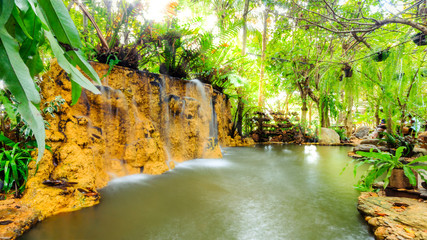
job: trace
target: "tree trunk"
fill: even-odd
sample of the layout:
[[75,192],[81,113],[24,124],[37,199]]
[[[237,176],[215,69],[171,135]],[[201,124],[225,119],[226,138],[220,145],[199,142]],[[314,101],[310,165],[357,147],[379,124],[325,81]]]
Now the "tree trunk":
[[344,121],[344,123],[346,131],[346,136],[349,138],[351,136],[353,127],[353,116],[352,112],[353,104],[353,97],[349,97],[348,102],[347,110],[346,115]]
[[70,1],[67,7],[67,9],[69,12],[74,4],[74,1]]
[[245,3],[243,15],[243,25],[242,42],[242,55],[245,56],[246,54],[247,36],[247,18],[249,7],[249,0],[245,0]]
[[83,32],[82,32],[84,36],[85,41],[88,42],[87,33],[88,35],[88,19],[86,15],[84,13],[83,16]]
[[387,132],[391,134],[394,134],[393,128],[392,117],[391,110],[388,106],[387,113],[387,121],[386,125],[387,129]]
[[379,111],[380,107],[380,103],[379,99],[378,99],[375,104],[375,127],[379,125],[380,123]]
[[266,9],[264,13],[263,20],[263,25],[262,44],[261,62],[260,73],[259,90],[258,105],[261,109],[264,105],[264,92],[263,88],[264,82],[264,73],[265,63],[264,65],[265,58],[265,54],[267,42],[267,22],[269,13],[267,9]]
[[306,122],[307,118],[308,107],[307,106],[307,98],[305,97],[304,96],[302,100],[301,115],[301,122]]
[[[237,117],[237,130],[239,135],[243,137],[242,128],[243,122],[243,118],[244,104],[242,96],[243,92],[241,87],[238,87],[236,91],[238,96],[237,111],[238,116]],[[247,35],[247,18],[249,6],[249,0],[245,0],[245,3],[243,15],[243,23],[242,44],[242,56],[246,55]]]
[[243,122],[243,118],[244,104],[242,95],[243,95],[241,88],[239,87],[237,90],[238,97],[237,110],[237,124],[236,122],[238,134],[241,136],[243,136],[242,129]]
[[329,108],[327,104],[325,104],[325,102],[321,100],[319,104],[319,114],[321,122],[321,127],[327,128],[330,127],[329,111]]
[[112,12],[111,10],[112,6],[112,0],[105,0],[103,1],[106,7],[107,12],[106,16],[107,15],[106,31],[107,33],[111,30],[112,24],[111,16]]

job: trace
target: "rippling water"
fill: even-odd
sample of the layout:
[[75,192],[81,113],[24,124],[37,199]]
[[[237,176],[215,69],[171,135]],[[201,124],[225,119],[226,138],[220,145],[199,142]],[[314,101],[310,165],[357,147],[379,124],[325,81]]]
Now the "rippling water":
[[342,147],[277,145],[248,148],[225,148],[224,159],[198,159],[179,164],[176,169],[159,176],[135,175],[114,180],[102,191],[101,203],[94,207],[52,217],[35,226],[21,239],[103,239],[243,239],[305,239],[374,239],[357,211],[356,206],[358,193],[351,187],[355,182],[350,169],[340,175],[341,170],[349,161],[347,154],[348,148]]

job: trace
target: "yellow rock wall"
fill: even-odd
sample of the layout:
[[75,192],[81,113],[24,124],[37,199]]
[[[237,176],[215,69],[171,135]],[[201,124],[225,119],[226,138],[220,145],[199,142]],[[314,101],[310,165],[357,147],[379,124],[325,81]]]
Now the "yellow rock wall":
[[[46,144],[51,147],[51,151],[46,151],[40,163],[37,172],[34,162],[30,167],[29,180],[23,197],[12,202],[22,206],[21,210],[22,221],[17,220],[6,229],[0,229],[0,237],[7,236],[17,237],[34,222],[34,218],[40,220],[58,213],[72,211],[98,204],[100,197],[96,190],[103,187],[113,178],[137,173],[160,174],[174,167],[176,163],[195,158],[218,158],[222,157],[219,145],[226,146],[233,145],[233,140],[228,135],[231,119],[229,103],[222,94],[215,93],[210,85],[205,85],[191,81],[185,81],[167,76],[132,70],[117,66],[107,75],[109,65],[93,63],[94,68],[102,79],[103,85],[98,87],[102,94],[96,95],[84,90],[77,104],[71,107],[71,83],[67,75],[56,62],[52,62],[50,71],[44,75],[41,88],[42,100],[41,109],[49,102],[60,96],[66,100],[60,111],[53,117],[48,114],[44,116],[50,126],[46,133]],[[54,187],[42,183],[48,179],[70,184]],[[0,204],[0,211],[12,209],[11,204]],[[216,116],[212,113],[215,108]]]
[[[51,127],[47,132],[47,144],[52,147],[52,160],[56,165],[49,176],[54,179],[66,179],[70,181],[77,181],[79,185],[100,188],[106,185],[111,178],[137,173],[160,174],[174,167],[175,162],[204,157],[222,157],[219,148],[215,148],[212,155],[212,144],[209,126],[212,121],[212,101],[216,112],[219,141],[226,144],[226,137],[231,121],[229,106],[223,95],[214,92],[210,85],[197,86],[192,82],[161,75],[137,71],[117,66],[102,80],[103,86],[98,87],[103,94],[96,95],[84,90],[78,103],[71,107],[71,83],[63,70],[53,62],[51,69],[45,76],[42,88],[42,92],[45,102],[51,101],[58,95],[62,96],[66,101],[61,112],[57,113],[55,117],[47,117]],[[93,66],[101,78],[107,74],[108,65],[94,63]]]

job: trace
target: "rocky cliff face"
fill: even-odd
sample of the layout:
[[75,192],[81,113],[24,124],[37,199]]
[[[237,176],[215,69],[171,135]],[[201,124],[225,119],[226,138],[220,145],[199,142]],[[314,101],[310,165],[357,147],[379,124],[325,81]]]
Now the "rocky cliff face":
[[[94,63],[94,68],[103,79],[103,86],[98,86],[102,94],[96,95],[84,90],[77,105],[71,106],[71,83],[66,74],[56,63],[52,63],[51,69],[44,77],[41,91],[45,103],[52,101],[59,95],[65,99],[65,103],[55,117],[45,116],[50,125],[46,133],[46,142],[52,149],[46,152],[36,173],[33,165],[24,197],[17,204],[28,207],[31,218],[40,220],[57,213],[71,211],[98,203],[99,199],[96,189],[106,186],[109,180],[115,177],[139,173],[152,174],[160,174],[175,167],[175,163],[196,158],[222,158],[219,144],[225,146],[236,143],[227,135],[231,122],[230,105],[222,94],[214,92],[210,85],[204,85],[197,81],[186,81],[166,76],[116,67],[107,75],[109,65]],[[21,227],[10,224],[7,231],[19,232]],[[49,179],[57,184],[54,188],[42,182]]]

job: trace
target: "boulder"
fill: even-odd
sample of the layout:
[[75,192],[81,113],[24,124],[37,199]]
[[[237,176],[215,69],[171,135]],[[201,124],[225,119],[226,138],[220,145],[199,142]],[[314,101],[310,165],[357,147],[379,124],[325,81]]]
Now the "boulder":
[[423,132],[419,134],[418,137],[419,142],[420,146],[421,147],[425,149],[427,149],[427,132]]
[[358,138],[361,139],[369,135],[370,128],[367,126],[361,126],[357,128],[353,135]]
[[420,157],[426,155],[427,155],[427,149],[423,148],[416,147],[413,149],[414,157]]
[[352,150],[355,152],[359,151],[366,152],[370,152],[370,149],[374,149],[374,152],[378,152],[378,148],[381,151],[387,151],[388,149],[387,147],[383,146],[376,146],[372,144],[361,144],[357,146]]
[[381,139],[365,139],[361,141],[360,144],[367,144],[378,145],[378,144],[380,140]]
[[319,139],[319,143],[322,144],[339,144],[340,142],[340,138],[338,134],[335,130],[327,128],[321,128]]

